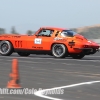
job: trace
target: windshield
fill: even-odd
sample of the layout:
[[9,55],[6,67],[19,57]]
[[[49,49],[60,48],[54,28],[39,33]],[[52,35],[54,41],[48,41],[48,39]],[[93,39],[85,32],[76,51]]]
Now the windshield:
[[71,30],[63,30],[61,34],[61,36],[66,37],[67,36],[72,37],[77,34],[77,33]]

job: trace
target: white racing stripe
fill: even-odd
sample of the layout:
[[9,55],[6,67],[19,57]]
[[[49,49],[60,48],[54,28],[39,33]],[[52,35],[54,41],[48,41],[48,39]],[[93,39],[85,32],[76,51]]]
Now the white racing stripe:
[[52,91],[58,89],[66,88],[70,88],[83,85],[88,85],[96,83],[99,83],[100,81],[100,80],[96,81],[85,82],[74,84],[65,86],[57,87],[54,88],[41,90],[34,93],[34,95],[35,95],[42,98],[54,100],[63,100],[65,99],[61,99],[47,96],[48,95],[44,95],[45,92]]

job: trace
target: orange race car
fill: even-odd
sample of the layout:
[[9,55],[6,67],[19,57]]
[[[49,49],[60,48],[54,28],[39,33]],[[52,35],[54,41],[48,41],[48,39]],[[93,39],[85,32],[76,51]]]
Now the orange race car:
[[13,52],[17,52],[19,56],[29,56],[31,54],[46,54],[51,55],[57,58],[63,58],[69,56],[73,57],[75,59],[80,59],[84,57],[86,55],[95,54],[99,49],[99,45],[97,43],[90,41],[83,36],[69,29],[58,28],[52,27],[41,27],[35,34],[31,35],[12,35],[8,34],[0,35],[0,54],[3,56],[10,56]]

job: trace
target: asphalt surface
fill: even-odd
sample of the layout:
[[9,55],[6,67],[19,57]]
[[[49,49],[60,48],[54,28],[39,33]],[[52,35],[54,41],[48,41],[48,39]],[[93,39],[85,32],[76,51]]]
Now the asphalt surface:
[[[18,58],[18,62],[20,77],[20,84],[23,88],[27,88],[36,90],[43,89],[48,89],[56,87],[67,86],[73,84],[75,84],[85,82],[96,81],[100,81],[100,52],[99,52],[94,55],[89,56],[85,56],[83,59],[77,60],[73,59],[69,57],[64,59],[56,59],[50,56],[44,55],[31,55],[28,57],[21,57],[16,54],[11,55],[13,56],[6,57],[0,56],[0,88],[5,88],[7,85],[8,80],[9,82],[9,74],[11,70],[12,63],[12,59],[16,58],[17,60]],[[64,100],[100,100],[100,83],[95,83],[93,84],[87,84],[80,86],[71,87],[67,88],[63,88],[64,92],[63,94],[52,94],[47,96],[57,98]],[[33,94],[27,94],[19,95],[21,94],[12,95],[0,94],[0,100],[47,100],[49,99],[42,98],[37,96]]]

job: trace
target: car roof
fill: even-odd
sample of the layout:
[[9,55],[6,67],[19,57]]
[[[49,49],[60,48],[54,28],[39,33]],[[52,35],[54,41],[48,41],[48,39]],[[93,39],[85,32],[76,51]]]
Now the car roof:
[[51,27],[45,26],[47,27],[42,27],[40,28],[50,29],[61,30],[67,30],[67,28],[63,28],[55,27]]

